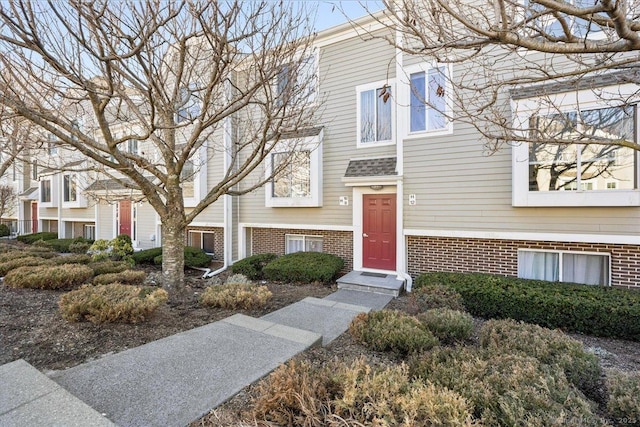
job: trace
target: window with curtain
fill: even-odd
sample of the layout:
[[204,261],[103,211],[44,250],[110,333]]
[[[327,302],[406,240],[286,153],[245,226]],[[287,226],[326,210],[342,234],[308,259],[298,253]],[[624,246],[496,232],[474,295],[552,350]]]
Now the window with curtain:
[[518,255],[518,277],[528,279],[577,283],[591,285],[610,285],[610,280],[609,274],[610,258],[609,254],[596,254],[562,251],[537,251],[519,250]]
[[322,252],[323,244],[323,236],[297,235],[285,235],[285,253],[288,254],[298,252]]
[[436,131],[446,129],[448,125],[444,112],[446,112],[447,104],[446,100],[448,95],[446,88],[447,67],[443,66],[439,66],[410,74],[410,132]]
[[388,142],[392,141],[392,88],[388,85],[383,85],[379,87],[359,91],[358,98],[360,123],[359,124],[359,143],[365,143]]

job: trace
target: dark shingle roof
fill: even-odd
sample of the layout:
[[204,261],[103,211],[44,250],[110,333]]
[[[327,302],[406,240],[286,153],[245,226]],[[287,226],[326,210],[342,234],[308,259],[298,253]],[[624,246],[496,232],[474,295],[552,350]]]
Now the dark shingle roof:
[[29,188],[18,195],[18,197],[28,197],[32,195],[32,193],[38,190],[38,187],[31,187]]
[[280,139],[284,139],[303,138],[308,137],[315,136],[319,135],[323,128],[324,127],[320,126],[316,127],[304,129],[300,129],[295,131],[282,133]]
[[583,76],[574,79],[557,82],[551,82],[542,84],[511,89],[510,92],[511,98],[515,100],[524,99],[539,96],[552,95],[558,93],[596,88],[619,84],[629,83],[640,84],[640,69],[633,68],[625,70],[596,75]]
[[355,160],[350,161],[345,173],[345,177],[356,177],[379,176],[390,176],[397,175],[396,170],[396,157],[390,157],[388,158],[379,158]]
[[77,166],[78,166],[84,162],[86,160],[77,160],[79,161],[75,161],[64,164],[61,168],[45,168],[40,171],[41,174],[47,174],[51,173],[56,172]]
[[121,180],[111,179],[97,180],[87,187],[85,191],[92,192],[101,191],[126,190],[137,187],[133,182],[128,180],[126,181],[129,186],[125,186]]

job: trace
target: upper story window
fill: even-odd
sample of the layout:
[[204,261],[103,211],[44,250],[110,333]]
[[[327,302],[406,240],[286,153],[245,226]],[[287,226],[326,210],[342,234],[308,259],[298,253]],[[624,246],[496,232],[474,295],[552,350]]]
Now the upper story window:
[[404,83],[408,89],[407,129],[409,136],[427,133],[451,133],[451,122],[447,117],[450,112],[450,100],[451,90],[449,80],[450,70],[448,66],[439,64],[434,66],[427,64],[419,64],[405,68],[406,75]]
[[81,128],[81,123],[79,119],[75,119],[71,121],[71,138],[74,142],[78,140],[78,133],[80,132]]
[[282,66],[277,77],[277,96],[280,103],[299,104],[302,106],[303,104],[315,102],[317,95],[318,86],[317,69],[317,62],[316,53],[305,56],[296,64],[287,64]]
[[[604,37],[603,28],[590,19],[586,19],[576,15],[570,15],[542,5],[538,1],[525,0],[525,7],[528,7],[527,13],[531,18],[528,26],[533,36],[543,35],[547,38],[551,38],[563,40],[567,37],[585,37],[591,39],[598,39]],[[593,8],[595,4],[594,0],[565,0],[564,3],[579,9]],[[604,18],[609,18],[606,14],[602,13]]]
[[393,90],[391,84],[387,82],[382,82],[357,87],[357,100],[358,130],[357,139],[359,148],[371,144],[384,143],[393,144],[393,115],[394,111],[393,102]]
[[188,198],[195,197],[195,176],[196,174],[194,162],[191,160],[187,160],[184,164],[181,174],[182,187],[183,193],[183,197]]
[[513,206],[640,206],[640,193],[638,183],[639,162],[637,152],[630,148],[614,144],[626,141],[634,143],[638,140],[637,104],[620,104],[627,91],[635,90],[630,84],[610,88],[610,93],[615,95],[615,99],[607,99],[607,90],[601,89],[597,94],[590,90],[579,91],[569,96],[565,94],[556,94],[544,100],[532,99],[519,100],[514,103],[516,127],[522,129],[521,135],[529,139],[530,143],[521,143],[513,146]]
[[52,203],[52,199],[51,180],[44,180],[40,182],[40,202],[45,203]]
[[138,153],[138,140],[134,139],[129,139],[127,142],[127,150],[129,153],[137,155]]
[[47,146],[48,154],[52,156],[57,154],[58,150],[57,143],[57,137],[53,134],[49,134],[48,137]]
[[176,107],[176,117],[175,119],[176,123],[180,123],[188,121],[192,121],[200,115],[201,111],[201,102],[197,93],[197,86],[193,83],[179,89],[178,104]]
[[266,207],[322,207],[322,139],[323,133],[320,127],[315,135],[283,140],[280,145],[267,159],[266,166],[266,172],[274,177],[265,185]]
[[76,179],[75,175],[63,175],[63,202],[77,202],[77,186]]

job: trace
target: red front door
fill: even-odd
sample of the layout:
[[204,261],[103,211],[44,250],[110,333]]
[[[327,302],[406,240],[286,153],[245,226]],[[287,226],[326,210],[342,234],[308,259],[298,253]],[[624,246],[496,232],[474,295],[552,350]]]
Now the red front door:
[[396,271],[396,194],[384,194],[382,195],[363,195],[363,267]]
[[31,205],[31,222],[32,220],[31,228],[31,232],[33,233],[37,233],[38,231],[38,206],[37,202],[32,202]]
[[127,235],[131,237],[131,200],[123,200],[119,202],[119,229],[118,234],[123,234]]

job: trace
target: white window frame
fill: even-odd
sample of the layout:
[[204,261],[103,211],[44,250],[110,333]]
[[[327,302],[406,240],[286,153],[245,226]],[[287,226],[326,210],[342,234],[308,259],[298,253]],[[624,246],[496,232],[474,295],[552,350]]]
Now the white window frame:
[[[41,179],[39,185],[39,206],[47,208],[48,207],[57,207],[57,187],[55,186],[51,177],[46,177],[48,178]],[[48,182],[50,191],[49,190],[50,198],[49,202],[42,199],[44,194],[43,189],[44,182]]]
[[294,234],[285,234],[285,254],[296,253],[294,252],[289,252],[288,248],[288,244],[291,239],[302,239],[302,246],[303,250],[298,252],[317,252],[315,251],[306,251],[306,240],[309,238],[318,239],[322,239],[322,251],[319,251],[321,254],[324,250],[324,236],[320,235],[316,235]]
[[[204,238],[204,234],[209,234],[213,236],[214,236],[214,245],[215,243],[215,232],[207,230],[189,230],[188,233],[189,238],[188,240],[189,246],[194,246],[191,244],[193,241],[193,237],[191,237],[195,234],[200,234],[200,243],[199,248],[205,251],[203,243]],[[216,253],[214,252],[208,252],[204,252],[210,255],[214,255]]]
[[[78,201],[79,195],[77,177],[75,174],[63,174],[62,179],[63,203],[68,204],[74,204]],[[65,188],[65,180],[68,179],[68,192]],[[74,199],[76,200],[71,200],[71,191],[74,190]]]
[[[534,249],[524,248],[520,248],[516,251],[518,252],[517,261],[519,264],[520,254],[522,252],[528,252],[549,253],[558,254],[558,282],[565,283],[563,279],[563,254],[578,255],[605,256],[608,260],[608,270],[607,275],[608,279],[608,283],[601,285],[591,285],[585,284],[585,286],[611,286],[612,277],[611,258],[611,253],[605,252],[590,252],[582,251],[560,250]],[[535,281],[539,279],[531,279]],[[518,269],[521,266],[517,265]],[[573,281],[568,283],[574,283]]]
[[[640,182],[638,189],[597,190],[557,191],[529,191],[529,143],[514,143],[512,147],[512,207],[592,207],[640,206]],[[547,115],[577,111],[620,106],[619,100],[625,99],[629,105],[640,102],[637,92],[637,85],[624,84],[591,90],[555,94],[544,98],[530,98],[512,101],[512,108],[514,120],[514,129],[522,129],[518,135],[526,139],[529,126],[529,120],[532,115]],[[636,157],[636,168],[640,169],[640,157]],[[636,122],[636,133],[640,133],[640,123]],[[636,121],[640,116],[640,110],[636,115]],[[636,134],[636,140],[640,142],[640,137]],[[635,173],[640,175],[640,170]]]
[[[396,104],[397,95],[394,78],[389,80],[384,80],[366,84],[360,85],[356,87],[356,107],[357,118],[356,122],[357,130],[357,148],[366,148],[392,145],[396,144],[395,138],[396,128]],[[379,140],[367,142],[362,142],[361,139],[362,135],[361,116],[361,93],[369,91],[376,91],[386,86],[391,89],[391,95],[388,101],[391,105],[390,121],[391,123],[391,139],[387,140]]]
[[[407,139],[423,138],[427,136],[434,136],[448,135],[453,133],[453,123],[450,119],[453,110],[451,94],[454,92],[451,84],[452,68],[451,64],[447,64],[428,62],[427,62],[404,67],[404,72],[400,79],[403,99],[400,103],[402,110],[404,122],[404,128],[407,133],[403,136]],[[447,124],[444,128],[432,130],[427,129],[418,131],[411,131],[411,75],[417,73],[421,72],[428,76],[429,70],[441,67],[446,67],[445,88],[445,102],[446,108],[444,113]],[[425,114],[431,108],[425,104]]]
[[[272,150],[272,154],[290,151],[292,146],[299,151],[310,151],[310,197],[273,197],[273,179],[270,179],[265,185],[265,207],[321,207],[323,198],[322,190],[323,172],[322,154],[323,136],[322,129],[318,135],[299,139],[301,141],[284,140]],[[273,170],[272,157],[270,154],[265,160],[265,167],[266,175],[270,176]]]
[[[85,224],[83,228],[83,237],[88,240],[95,240],[96,232],[96,226],[91,224]],[[87,237],[88,235],[93,235],[92,239],[91,236]],[[89,230],[93,230],[92,232],[88,232]]]
[[[194,121],[202,112],[202,101],[193,94],[198,88],[197,83],[190,83],[187,85],[183,85],[179,90],[179,92],[186,91],[188,94],[187,99],[183,101],[181,99],[181,105],[177,105],[175,111],[175,124],[182,124]],[[192,110],[197,106],[197,113],[192,115]],[[179,114],[184,111],[184,115]],[[194,105],[190,105],[192,101]],[[193,102],[192,99],[197,101]]]

